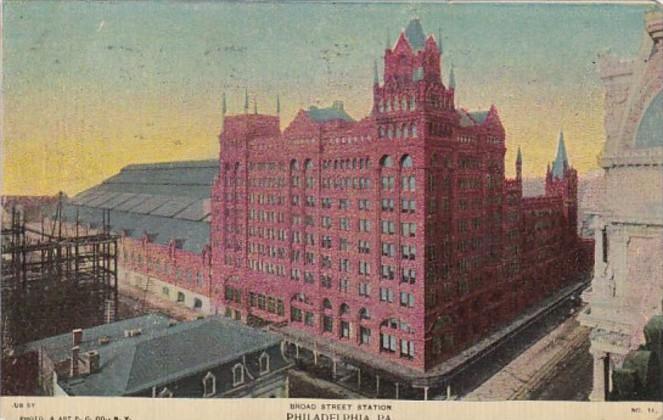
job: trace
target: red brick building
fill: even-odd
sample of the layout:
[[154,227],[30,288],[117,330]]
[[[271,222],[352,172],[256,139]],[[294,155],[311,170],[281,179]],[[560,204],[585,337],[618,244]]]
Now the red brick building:
[[220,140],[220,171],[212,189],[210,241],[212,256],[211,299],[230,316],[243,319],[258,318],[274,322],[286,322],[313,335],[323,336],[416,370],[428,370],[513,319],[526,308],[574,280],[587,266],[577,234],[577,172],[569,166],[562,137],[554,166],[547,171],[545,196],[523,199],[520,151],[516,163],[517,179],[504,178],[505,132],[495,106],[484,112],[470,112],[454,107],[455,82],[452,69],[447,86],[442,81],[442,50],[433,36],[425,36],[418,20],[412,20],[393,47],[384,51],[384,75],[381,83],[375,66],[372,112],[355,122],[337,101],[331,107],[302,110],[282,133],[278,116],[247,113],[225,117]]

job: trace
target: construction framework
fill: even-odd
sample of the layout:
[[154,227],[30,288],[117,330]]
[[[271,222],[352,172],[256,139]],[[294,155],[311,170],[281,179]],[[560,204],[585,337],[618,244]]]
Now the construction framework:
[[13,348],[27,342],[79,328],[84,328],[115,320],[118,297],[117,272],[117,259],[118,237],[110,232],[110,213],[104,212],[102,226],[93,232],[86,230],[85,235],[80,235],[78,217],[74,226],[63,234],[62,200],[61,199],[50,223],[50,229],[46,228],[43,217],[40,226],[34,227],[27,223],[23,214],[13,206],[9,223],[3,224],[0,238],[2,261],[0,284],[1,302],[1,333],[3,356],[11,355]]

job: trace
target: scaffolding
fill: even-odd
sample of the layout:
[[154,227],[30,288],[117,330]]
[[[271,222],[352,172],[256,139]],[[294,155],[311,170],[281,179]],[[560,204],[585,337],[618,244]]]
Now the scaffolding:
[[23,213],[12,206],[9,223],[3,223],[0,239],[2,259],[0,284],[1,302],[1,332],[3,356],[11,355],[14,347],[38,339],[63,333],[78,328],[85,328],[114,321],[118,304],[117,269],[117,257],[118,237],[110,233],[110,211],[103,211],[101,228],[81,235],[77,216],[75,225],[64,226],[68,232],[63,233],[62,199],[60,200],[48,230],[42,217],[40,228],[27,224]]

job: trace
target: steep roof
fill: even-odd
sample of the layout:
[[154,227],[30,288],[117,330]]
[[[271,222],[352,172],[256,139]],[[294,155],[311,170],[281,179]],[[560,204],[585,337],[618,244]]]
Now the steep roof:
[[405,31],[405,35],[409,43],[413,50],[419,50],[424,48],[426,39],[424,31],[419,19],[415,18],[410,21]]
[[553,161],[552,172],[553,177],[560,178],[564,177],[565,170],[569,167],[564,138],[563,131],[560,131],[560,134],[558,142],[557,154],[554,163]]
[[183,249],[193,252],[200,253],[209,240],[209,229],[211,188],[218,171],[218,160],[202,160],[130,165],[124,168],[117,174],[68,200],[63,210],[66,221],[73,222],[78,218],[80,223],[96,226],[101,224],[103,210],[110,210],[110,218],[111,230],[117,233],[126,233],[132,237],[139,238],[146,232],[153,234],[157,243],[167,244],[174,239],[183,240]]
[[[216,316],[169,326],[166,317],[150,316],[95,327],[84,331],[84,343],[81,347],[81,353],[94,349],[100,354],[100,372],[73,378],[63,378],[58,383],[70,395],[116,396],[133,394],[170,382],[196,374],[239,358],[243,355],[276,345],[281,341],[275,334],[249,327],[240,322]],[[129,324],[142,324],[158,318],[158,326],[154,328],[145,328],[139,336],[131,337],[115,334],[109,344],[92,347],[88,338],[102,335],[95,329],[124,331]],[[41,345],[50,356],[52,350],[61,347],[67,349],[66,358],[71,346],[71,334],[65,334],[47,339],[48,343]],[[269,361],[272,369],[279,368],[287,363],[284,359],[273,360]]]

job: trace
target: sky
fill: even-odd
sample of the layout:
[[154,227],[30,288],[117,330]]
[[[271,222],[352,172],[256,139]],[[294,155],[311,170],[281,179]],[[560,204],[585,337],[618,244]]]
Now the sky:
[[620,56],[635,56],[642,38],[644,5],[477,4],[355,3],[286,2],[270,3],[147,1],[88,2],[84,1],[9,1],[3,3],[3,194],[53,194],[61,190],[72,195],[94,185],[132,163],[216,158],[222,121],[221,98],[225,91],[229,113],[242,113],[245,87],[261,113],[275,114],[276,95],[280,95],[282,128],[286,128],[298,110],[312,105],[327,106],[337,99],[344,101],[345,108],[356,120],[368,114],[372,101],[373,59],[381,63],[386,43],[393,43],[412,17],[419,17],[426,33],[441,34],[444,49],[443,78],[446,84],[450,63],[455,67],[457,107],[481,111],[495,103],[507,133],[506,175],[512,175],[517,146],[522,147],[524,177],[541,177],[554,157],[559,130],[563,128],[570,162],[581,174],[597,169],[597,157],[603,142],[603,91],[595,64],[598,53],[610,50]]

